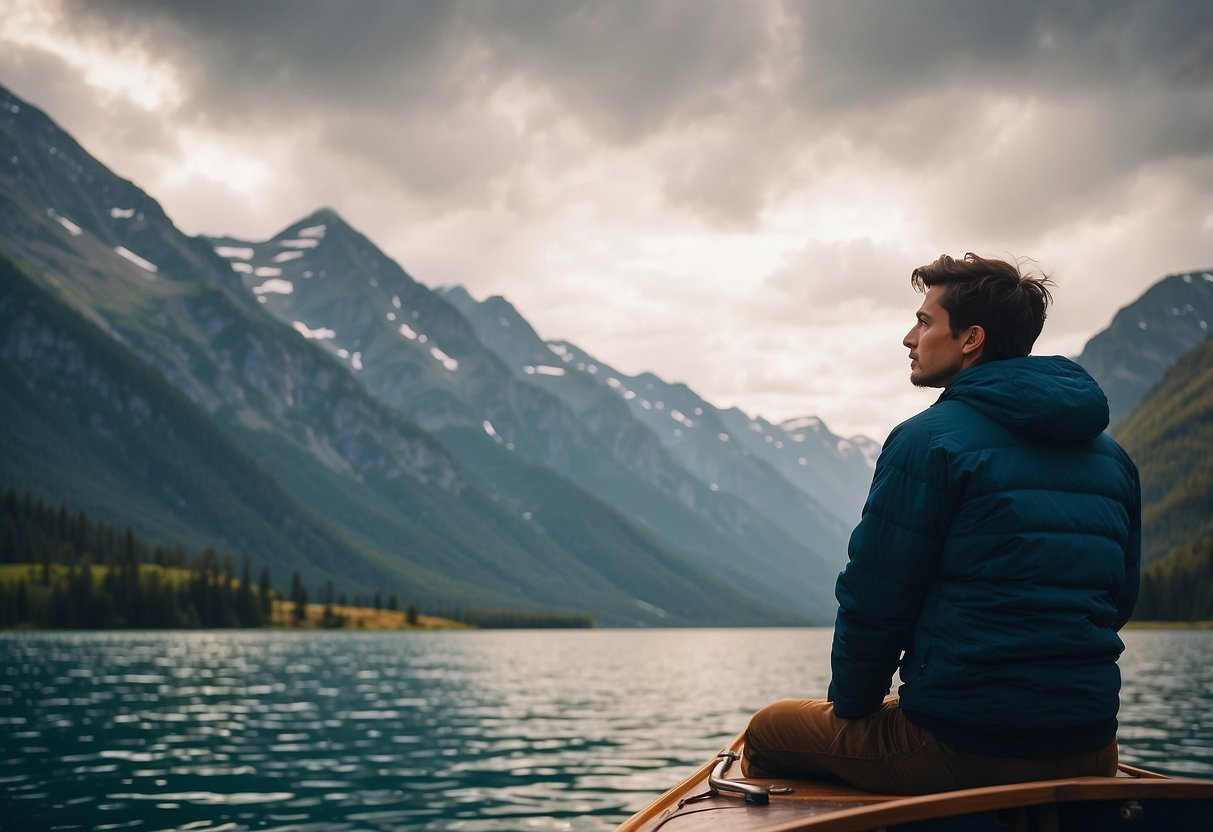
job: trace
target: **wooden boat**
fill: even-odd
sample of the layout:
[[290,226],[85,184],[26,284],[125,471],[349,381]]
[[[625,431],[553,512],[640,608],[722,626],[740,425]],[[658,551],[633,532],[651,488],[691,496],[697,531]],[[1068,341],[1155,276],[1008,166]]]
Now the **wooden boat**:
[[748,780],[739,775],[743,742],[740,735],[727,749],[620,826],[615,832],[696,832],[728,830],[764,832],[871,832],[877,830],[926,832],[930,830],[1020,832],[1058,830],[1108,830],[1176,832],[1207,832],[1213,829],[1213,781],[1170,777],[1122,764],[1117,777],[1082,777],[979,788],[915,796],[877,794],[830,782],[807,780]]

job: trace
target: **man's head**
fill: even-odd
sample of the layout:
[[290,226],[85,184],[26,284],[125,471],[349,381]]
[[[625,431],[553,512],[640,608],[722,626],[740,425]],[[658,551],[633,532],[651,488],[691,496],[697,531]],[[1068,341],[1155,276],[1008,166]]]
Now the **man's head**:
[[946,387],[960,370],[977,363],[1027,355],[1042,329],[1051,297],[1048,286],[1052,285],[1048,277],[1023,274],[1017,265],[968,253],[960,262],[945,254],[931,264],[918,267],[911,275],[912,286],[926,294],[915,324],[903,341],[911,356],[911,382],[917,386]]

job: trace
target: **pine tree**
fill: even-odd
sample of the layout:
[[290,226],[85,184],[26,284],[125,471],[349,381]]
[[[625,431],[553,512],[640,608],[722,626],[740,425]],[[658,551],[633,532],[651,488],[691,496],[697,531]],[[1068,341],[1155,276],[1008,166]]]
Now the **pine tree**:
[[306,620],[307,591],[304,587],[298,571],[293,573],[292,582],[291,597],[293,605],[293,618],[296,623],[300,623]]
[[325,583],[322,596],[324,605],[322,616],[322,626],[327,627],[334,627],[336,619],[333,608],[334,598],[333,580],[329,579]]
[[260,573],[259,588],[258,596],[262,621],[264,623],[272,623],[273,609],[273,598],[271,586],[270,573],[268,567],[263,567]]
[[254,627],[260,624],[260,609],[254,596],[251,575],[252,568],[250,555],[244,554],[242,559],[240,583],[236,591],[235,609],[238,622],[242,627]]

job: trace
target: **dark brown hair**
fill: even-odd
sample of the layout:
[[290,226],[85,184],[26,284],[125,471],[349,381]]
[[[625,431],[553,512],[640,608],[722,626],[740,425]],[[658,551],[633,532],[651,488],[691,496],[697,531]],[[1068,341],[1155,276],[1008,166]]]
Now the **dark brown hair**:
[[954,338],[965,328],[977,325],[985,330],[985,342],[981,361],[991,361],[1028,355],[1044,324],[1047,306],[1053,300],[1048,287],[1055,285],[1049,276],[1021,272],[1019,264],[996,259],[984,258],[969,251],[960,262],[945,254],[930,264],[918,267],[912,272],[911,283],[918,291],[925,292],[928,287],[939,285],[945,287],[939,303],[948,313],[951,333]]

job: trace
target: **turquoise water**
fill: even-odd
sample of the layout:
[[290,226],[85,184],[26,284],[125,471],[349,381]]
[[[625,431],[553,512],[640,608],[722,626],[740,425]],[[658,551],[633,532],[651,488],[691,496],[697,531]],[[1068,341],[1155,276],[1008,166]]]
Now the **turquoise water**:
[[[0,635],[0,824],[3,830],[73,829],[192,830],[608,830],[707,759],[743,728],[750,712],[776,697],[823,694],[828,680],[829,629],[386,633],[49,633]],[[1123,660],[1122,760],[1178,774],[1213,775],[1213,631],[1132,631]]]

